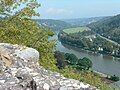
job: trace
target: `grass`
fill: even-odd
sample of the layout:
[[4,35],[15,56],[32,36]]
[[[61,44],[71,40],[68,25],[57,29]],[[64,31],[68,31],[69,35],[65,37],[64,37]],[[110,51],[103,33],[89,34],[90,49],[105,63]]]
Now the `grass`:
[[94,86],[100,90],[116,90],[118,89],[113,89],[103,82],[98,74],[94,74],[93,72],[88,71],[84,72],[86,71],[79,71],[69,66],[67,66],[63,69],[59,70],[60,73],[62,73],[62,75],[68,78],[70,78],[78,80],[81,82],[87,83],[93,86]]
[[89,29],[86,27],[76,27],[78,28],[74,28],[64,29],[63,31],[68,34],[81,32],[86,31]]

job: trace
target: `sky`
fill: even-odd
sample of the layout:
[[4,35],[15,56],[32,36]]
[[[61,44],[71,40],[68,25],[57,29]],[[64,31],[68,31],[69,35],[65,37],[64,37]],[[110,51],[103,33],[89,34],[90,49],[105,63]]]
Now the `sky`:
[[41,3],[41,7],[38,9],[36,10],[42,15],[38,18],[51,19],[64,19],[81,18],[97,17],[102,16],[110,16],[120,14],[120,0],[38,0],[39,3]]

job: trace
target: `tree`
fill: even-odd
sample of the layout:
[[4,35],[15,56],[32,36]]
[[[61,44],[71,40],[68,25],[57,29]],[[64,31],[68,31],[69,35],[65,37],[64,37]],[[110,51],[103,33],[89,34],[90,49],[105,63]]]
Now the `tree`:
[[69,64],[74,65],[76,65],[77,61],[78,63],[78,58],[73,54],[66,53],[65,56],[65,57]]
[[[32,47],[37,49],[40,53],[40,65],[44,66],[45,68],[53,70],[57,70],[56,64],[56,60],[55,60],[53,52],[54,42],[50,41],[48,41],[48,37],[52,35],[48,29],[44,27],[39,26],[39,24],[35,22],[31,19],[33,16],[37,16],[38,14],[35,10],[39,5],[36,0],[1,0],[0,3],[0,17],[1,15],[0,24],[0,42],[2,42],[16,44],[24,45]],[[21,5],[24,6],[22,9],[19,9]]]
[[83,59],[79,59],[77,65],[77,67],[75,68],[82,70],[90,70],[88,69],[92,68],[92,62],[90,61],[91,60],[85,57]]
[[5,17],[16,16],[20,18],[31,18],[33,16],[39,16],[39,13],[38,13],[34,10],[40,6],[41,5],[37,3],[37,0],[0,0],[0,15],[1,17]]
[[119,81],[120,79],[118,76],[114,75],[112,76],[109,77],[111,78],[107,78],[114,81]]
[[65,67],[66,65],[64,54],[65,53],[63,53],[59,51],[55,51],[55,54],[54,55],[57,61],[57,64],[56,64],[59,69],[61,69]]

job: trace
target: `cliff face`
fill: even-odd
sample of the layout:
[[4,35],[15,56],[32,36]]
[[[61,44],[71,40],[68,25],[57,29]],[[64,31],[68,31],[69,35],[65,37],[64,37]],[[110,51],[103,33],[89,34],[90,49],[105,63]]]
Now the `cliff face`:
[[45,69],[37,63],[39,59],[39,52],[36,50],[32,48],[30,48],[23,46],[8,44],[4,43],[0,43],[0,79],[0,90],[96,90],[96,88],[91,86],[88,84],[83,83],[78,81],[79,80],[70,79],[66,78],[60,74],[59,73],[50,71]]

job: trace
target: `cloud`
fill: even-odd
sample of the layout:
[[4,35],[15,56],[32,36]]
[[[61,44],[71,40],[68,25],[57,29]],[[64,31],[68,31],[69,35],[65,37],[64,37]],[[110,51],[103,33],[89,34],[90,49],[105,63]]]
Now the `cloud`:
[[68,10],[60,8],[48,8],[46,11],[47,13],[52,14],[57,14],[68,13]]

